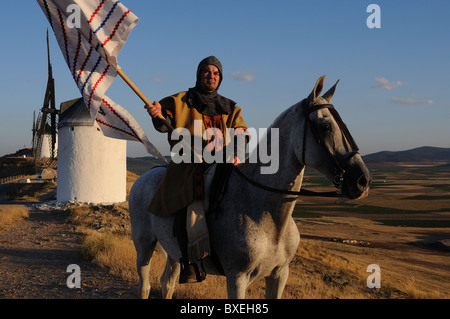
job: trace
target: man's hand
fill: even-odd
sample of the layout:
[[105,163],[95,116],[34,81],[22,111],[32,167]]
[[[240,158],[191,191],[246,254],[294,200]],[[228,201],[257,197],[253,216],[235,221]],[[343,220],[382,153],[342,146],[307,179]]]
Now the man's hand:
[[234,166],[236,166],[240,164],[241,163],[240,159],[236,156],[234,156],[233,163]]
[[230,163],[234,165],[235,166],[239,165],[241,162],[238,156],[231,157],[233,156],[228,156],[226,160],[226,163]]
[[159,102],[155,101],[154,101],[152,105],[145,105],[144,107],[147,111],[149,115],[153,118],[155,118],[160,117],[162,113],[161,112],[161,106]]

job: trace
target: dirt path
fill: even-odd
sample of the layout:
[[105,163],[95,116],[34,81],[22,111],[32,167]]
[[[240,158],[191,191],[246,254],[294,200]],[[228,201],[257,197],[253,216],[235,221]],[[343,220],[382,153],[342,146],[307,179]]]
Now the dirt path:
[[[68,213],[60,211],[41,211],[31,208],[29,218],[15,224],[0,232],[0,299],[15,299],[19,298],[34,299],[93,299],[118,298],[125,299],[136,298],[136,287],[109,274],[108,271],[81,259],[80,254],[80,234],[75,233],[71,225],[65,222]],[[66,270],[70,264],[77,264],[81,271],[81,288],[68,289],[67,278],[72,274]]]

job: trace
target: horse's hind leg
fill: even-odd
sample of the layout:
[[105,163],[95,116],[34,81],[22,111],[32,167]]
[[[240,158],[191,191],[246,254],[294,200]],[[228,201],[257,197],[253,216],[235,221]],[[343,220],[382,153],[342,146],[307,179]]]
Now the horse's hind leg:
[[161,283],[162,291],[162,299],[171,299],[174,292],[177,279],[180,272],[180,264],[173,259],[169,256],[167,256],[165,269],[160,279]]
[[289,274],[289,266],[288,264],[280,268],[276,268],[269,277],[266,278],[266,286],[265,299],[280,299],[284,290]]
[[151,287],[149,279],[149,274],[151,258],[157,241],[145,240],[140,240],[139,242],[135,242],[135,246],[137,253],[137,258],[136,262],[137,270],[139,277],[138,292],[141,299],[148,299]]
[[233,274],[227,274],[226,278],[227,284],[227,288],[228,298],[231,299],[245,299],[245,296],[247,288],[249,283],[247,274],[243,273],[239,273],[235,275]]

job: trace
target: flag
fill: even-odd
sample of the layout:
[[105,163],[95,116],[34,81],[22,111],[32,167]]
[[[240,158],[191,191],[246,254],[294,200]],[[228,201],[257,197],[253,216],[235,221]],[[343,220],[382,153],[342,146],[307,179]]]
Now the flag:
[[117,57],[127,40],[129,34],[136,25],[139,19],[118,0],[36,0],[49,21],[73,79],[81,93],[93,121],[97,121],[104,135],[109,137],[137,141],[143,144],[149,153],[155,157],[165,160],[158,150],[150,143],[143,130],[130,113],[109,98],[105,94],[117,75],[118,66]]

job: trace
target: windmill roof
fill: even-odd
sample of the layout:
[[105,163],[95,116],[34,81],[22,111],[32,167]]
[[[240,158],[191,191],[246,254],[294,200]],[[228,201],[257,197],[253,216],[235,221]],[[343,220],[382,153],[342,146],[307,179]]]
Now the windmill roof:
[[59,119],[58,127],[60,128],[66,126],[94,126],[92,119],[90,115],[87,107],[84,102],[82,98],[77,98],[79,99],[75,99],[61,103],[60,109],[61,111]]

